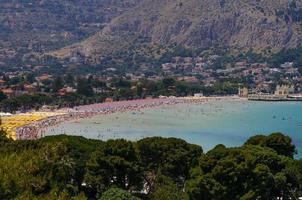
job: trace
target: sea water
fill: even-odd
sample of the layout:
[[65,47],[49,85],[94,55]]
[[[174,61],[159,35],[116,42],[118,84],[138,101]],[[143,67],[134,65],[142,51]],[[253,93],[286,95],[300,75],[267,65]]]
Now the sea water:
[[99,115],[88,119],[83,119],[79,121],[72,121],[60,124],[57,128],[47,130],[46,135],[68,134],[75,135],[80,135],[88,138],[104,140],[122,138],[135,141],[143,138],[156,136],[181,138],[190,143],[201,145],[205,151],[209,150],[219,144],[223,144],[227,146],[240,146],[250,137],[256,134],[263,134],[267,135],[273,132],[281,132],[291,137],[298,150],[298,158],[302,158],[302,102],[255,102],[243,100],[224,100],[222,101],[215,101],[199,104],[187,104],[167,105],[156,108],[103,115]]

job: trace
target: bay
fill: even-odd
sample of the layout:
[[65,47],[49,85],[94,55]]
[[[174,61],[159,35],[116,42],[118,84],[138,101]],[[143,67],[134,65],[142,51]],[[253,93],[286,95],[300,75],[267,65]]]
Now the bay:
[[298,150],[297,158],[302,158],[302,102],[257,102],[242,100],[224,100],[222,101],[215,101],[199,104],[188,104],[166,105],[156,108],[103,115],[98,115],[91,118],[67,122],[61,124],[57,127],[46,130],[46,135],[66,134],[83,136],[88,138],[104,140],[122,138],[135,141],[147,137],[159,136],[164,137],[174,137],[183,139],[190,143],[201,145],[206,152],[218,144],[223,144],[227,146],[240,146],[250,137],[257,134],[263,134],[267,135],[273,132],[281,132],[291,137]]

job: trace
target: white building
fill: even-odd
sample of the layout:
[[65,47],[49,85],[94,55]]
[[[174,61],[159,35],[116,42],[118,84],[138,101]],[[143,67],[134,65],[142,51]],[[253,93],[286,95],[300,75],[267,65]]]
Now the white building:
[[195,96],[193,97],[204,97],[203,93],[197,93],[193,95]]

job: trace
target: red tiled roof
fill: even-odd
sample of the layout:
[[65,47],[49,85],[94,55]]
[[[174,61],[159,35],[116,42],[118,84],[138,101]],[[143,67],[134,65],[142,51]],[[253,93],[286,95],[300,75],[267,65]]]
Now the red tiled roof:
[[7,94],[12,94],[14,91],[12,89],[8,88],[9,89],[4,89],[0,90],[2,93]]

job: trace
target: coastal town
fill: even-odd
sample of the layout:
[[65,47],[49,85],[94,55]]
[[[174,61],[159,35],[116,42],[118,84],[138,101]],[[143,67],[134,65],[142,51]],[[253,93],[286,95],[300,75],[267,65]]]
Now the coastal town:
[[[287,62],[275,67],[265,63],[251,63],[244,60],[232,62],[222,67],[217,66],[217,62],[220,58],[219,54],[210,56],[184,57],[172,57],[170,62],[161,64],[162,74],[148,74],[143,68],[137,73],[127,73],[121,76],[116,68],[108,68],[101,74],[86,73],[75,77],[70,74],[62,76],[51,73],[41,73],[46,66],[30,66],[17,71],[4,71],[0,73],[0,104],[2,119],[1,128],[7,132],[8,136],[13,139],[32,139],[41,137],[45,127],[55,126],[61,122],[67,120],[89,117],[97,114],[112,113],[118,111],[133,110],[165,104],[174,104],[192,101],[203,102],[219,97],[237,96],[244,99],[256,101],[302,101],[302,76],[299,68],[295,66],[293,62]],[[134,99],[147,99],[141,101],[133,106]],[[222,79],[227,84],[218,86]],[[120,100],[123,107],[116,106]],[[89,104],[94,105],[93,110],[89,109]],[[74,61],[82,61],[75,57]]]
[[[106,85],[109,89],[114,87],[112,83],[115,79],[120,78],[132,82],[136,82],[144,79],[155,82],[162,80],[166,77],[175,77],[177,80],[202,87],[209,88],[222,81],[227,82],[246,85],[258,92],[269,93],[273,92],[277,84],[281,84],[294,85],[297,92],[302,91],[302,74],[297,66],[294,65],[294,62],[287,62],[283,63],[278,66],[273,66],[266,63],[252,63],[245,60],[227,63],[223,66],[217,66],[217,63],[221,57],[217,55],[202,57],[172,57],[171,61],[166,63],[161,64],[160,69],[162,73],[150,73],[149,69],[142,68],[135,72],[131,72],[120,74],[119,70],[113,67],[102,70],[102,73],[85,73],[77,76],[83,78],[87,78],[92,77],[98,81]],[[0,92],[10,97],[36,92],[45,93],[52,93],[51,85],[59,75],[52,73],[46,73],[45,70],[51,68],[46,65],[37,66],[29,65],[29,66],[20,68],[15,71],[4,71],[0,73]],[[75,84],[71,85],[62,85],[58,92],[59,95],[76,91]],[[97,84],[93,89],[97,93],[103,93],[107,90]]]
[[[96,114],[113,113],[118,111],[133,110],[165,104],[174,104],[192,102],[203,102],[214,99],[234,97],[254,101],[302,101],[302,74],[300,64],[294,60],[285,60],[278,54],[269,59],[252,52],[234,56],[224,53],[218,53],[207,51],[200,53],[191,52],[185,49],[178,49],[177,52],[162,57],[155,62],[144,63],[143,57],[135,61],[138,66],[135,71],[130,67],[125,71],[121,71],[121,66],[112,64],[105,58],[91,58],[83,56],[80,52],[74,52],[68,60],[53,60],[49,57],[45,60],[35,60],[38,64],[28,63],[24,65],[12,67],[8,70],[4,68],[0,68],[0,109],[2,117],[2,129],[6,131],[9,137],[13,139],[30,139],[42,137],[45,127],[55,126],[63,121],[89,117]],[[123,65],[133,65],[132,60],[130,63],[124,62]],[[81,65],[86,66],[86,70],[82,71]],[[16,56],[7,51],[7,55]],[[93,110],[88,106],[92,104]],[[121,102],[122,108],[117,102]]]
[[88,118],[98,115],[102,115],[125,112],[131,112],[167,105],[202,103],[224,100],[242,100],[242,99],[254,101],[302,101],[302,94],[295,93],[296,91],[294,86],[282,85],[277,85],[275,92],[271,94],[265,93],[251,94],[252,90],[248,90],[246,87],[238,89],[238,95],[222,96],[210,96],[206,97],[201,93],[196,93],[192,96],[181,97],[171,96],[160,96],[157,98],[148,98],[139,100],[115,101],[107,99],[104,103],[99,103],[88,105],[78,106],[71,108],[63,108],[55,110],[51,110],[46,106],[42,107],[39,111],[31,111],[24,113],[19,112],[15,114],[7,113],[0,113],[1,121],[0,128],[6,132],[8,137],[14,140],[27,139],[37,139],[43,137],[44,133],[47,129],[54,128],[59,124],[63,122]]
[[[267,63],[249,63],[245,60],[229,63],[225,66],[221,68],[215,62],[221,58],[217,55],[213,55],[206,58],[202,57],[176,57],[172,58],[171,62],[163,64],[162,68],[165,73],[169,75],[179,75],[183,73],[188,74],[200,76],[205,86],[210,86],[214,85],[217,80],[228,79],[240,80],[244,78],[248,80],[253,86],[254,90],[270,92],[273,91],[276,82],[281,82],[285,84],[302,84],[302,77],[300,72],[299,74],[299,69],[295,67],[293,62],[286,62],[278,66],[271,66]],[[194,81],[194,79],[189,79],[191,78],[187,77],[185,79]]]

